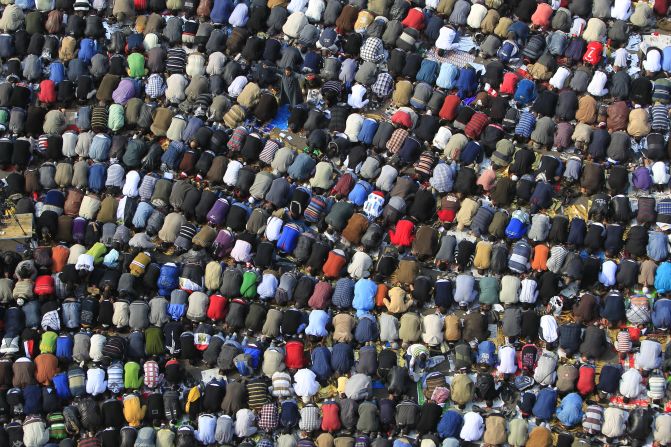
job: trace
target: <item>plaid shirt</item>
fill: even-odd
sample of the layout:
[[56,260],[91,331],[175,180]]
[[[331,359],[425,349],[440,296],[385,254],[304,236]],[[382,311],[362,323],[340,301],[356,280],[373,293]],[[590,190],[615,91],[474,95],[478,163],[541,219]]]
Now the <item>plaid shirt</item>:
[[147,387],[151,388],[155,388],[160,382],[160,375],[158,363],[154,361],[148,361],[144,363],[144,382]]
[[396,154],[401,148],[403,144],[408,136],[408,131],[402,128],[398,128],[393,132],[391,136],[387,142],[386,147],[392,154]]
[[263,405],[260,411],[259,421],[258,424],[261,429],[268,431],[273,430],[277,427],[279,420],[279,415],[277,405],[274,403],[268,403]]
[[362,47],[360,53],[360,57],[365,61],[376,63],[380,62],[384,58],[383,47],[383,43],[381,39],[377,37],[368,37]]
[[301,419],[299,424],[299,428],[304,431],[310,432],[312,431],[319,430],[321,426],[321,419],[320,412],[319,408],[312,404],[308,404],[300,411]]
[[247,130],[243,127],[237,127],[234,131],[229,140],[227,146],[230,152],[239,152],[243,145],[247,135]]
[[333,294],[331,298],[332,303],[339,308],[348,308],[351,306],[354,294],[354,281],[350,278],[340,278],[336,283]]
[[145,90],[146,95],[152,98],[157,98],[164,95],[166,90],[166,85],[162,76],[157,73],[152,73],[147,80]]
[[393,77],[388,73],[384,72],[379,74],[375,82],[371,88],[373,92],[377,95],[381,97],[386,97],[392,92],[394,83]]

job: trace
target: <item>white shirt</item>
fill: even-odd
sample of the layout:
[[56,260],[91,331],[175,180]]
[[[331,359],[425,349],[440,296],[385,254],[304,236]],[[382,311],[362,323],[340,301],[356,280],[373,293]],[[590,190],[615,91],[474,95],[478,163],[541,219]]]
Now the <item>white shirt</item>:
[[326,329],[326,324],[329,322],[330,318],[329,314],[326,311],[318,309],[319,310],[312,310],[309,315],[309,321],[308,325],[305,330],[305,334],[314,336],[323,337],[328,336],[328,332]]
[[657,161],[652,165],[651,169],[653,182],[659,185],[667,184],[670,178],[666,164],[662,161]]
[[563,88],[566,81],[569,77],[571,75],[571,71],[567,68],[561,65],[549,81],[550,85],[551,85],[557,89],[560,90]]
[[657,72],[661,70],[661,55],[660,51],[656,49],[652,49],[646,54],[646,58],[643,62],[643,66],[645,70],[652,72]]
[[612,287],[616,282],[616,274],[618,266],[614,261],[608,260],[602,264],[601,271],[598,278],[601,283],[606,287]]
[[305,12],[306,9],[308,5],[308,0],[291,0],[287,6],[287,11],[291,14],[295,12]]
[[620,408],[613,407],[609,407],[604,410],[604,422],[602,426],[602,434],[605,436],[615,438],[623,435],[627,426],[628,413]]
[[248,82],[247,76],[240,75],[235,78],[228,88],[229,95],[233,97],[237,97],[242,91]]
[[473,412],[469,412],[464,415],[464,420],[462,428],[460,432],[460,438],[464,441],[470,442],[474,442],[480,440],[483,434],[484,428],[484,422],[482,417],[479,413]]
[[128,197],[134,197],[138,196],[139,192],[138,193],[138,188],[140,181],[140,175],[137,171],[133,170],[134,171],[129,171],[126,175],[125,182],[122,191],[123,194]]
[[451,131],[445,126],[441,126],[438,130],[433,140],[432,144],[436,147],[442,151],[444,149],[452,135]]
[[499,364],[497,367],[498,372],[504,374],[514,374],[517,369],[516,355],[515,348],[508,345],[504,345],[499,348],[498,353]]
[[592,80],[588,86],[587,91],[594,96],[603,96],[608,93],[608,89],[604,88],[607,82],[607,77],[605,73],[601,71],[596,71],[593,76]]
[[176,73],[169,76],[166,81],[166,99],[170,102],[177,103],[183,101],[186,97],[185,90],[188,84],[188,81],[185,76],[181,74]]
[[215,437],[216,423],[216,419],[213,415],[209,414],[203,414],[198,417],[198,430],[195,431],[195,436],[197,440],[206,445],[212,444],[216,442]]
[[322,15],[325,9],[325,4],[324,0],[309,0],[305,14],[308,19],[314,22],[318,22],[322,20]]
[[528,303],[532,304],[536,302],[539,293],[537,290],[537,283],[534,279],[527,278],[522,281],[521,286],[521,290],[519,298],[519,301],[523,303]]
[[229,24],[235,27],[244,27],[248,20],[248,6],[243,2],[237,4],[229,17]]
[[444,322],[442,316],[436,313],[424,316],[422,326],[423,327],[422,338],[423,342],[430,346],[438,346],[443,340],[443,330]]
[[487,8],[483,5],[478,3],[474,3],[471,7],[469,14],[467,18],[467,25],[472,28],[479,29],[483,20],[487,13]]
[[349,275],[355,280],[368,277],[370,268],[373,266],[373,262],[370,256],[366,252],[360,251],[355,252],[349,265],[347,270]]
[[302,397],[304,401],[308,401],[310,397],[314,396],[319,391],[320,387],[319,383],[317,382],[315,373],[309,369],[305,368],[297,371],[294,375],[294,390],[298,396]]
[[84,253],[77,258],[77,262],[75,267],[77,271],[84,270],[89,272],[93,271],[94,267],[94,261],[92,256],[88,254]]
[[445,26],[440,29],[439,36],[435,44],[436,48],[444,50],[453,50],[457,48],[459,44],[455,44],[454,41],[456,39],[457,35],[456,31],[449,27]]
[[637,362],[640,369],[647,370],[652,370],[660,367],[662,347],[658,342],[651,340],[643,340],[640,344],[639,352],[637,355]]
[[622,396],[631,399],[638,397],[644,389],[641,384],[642,377],[639,371],[634,368],[629,368],[621,377],[619,387],[619,391]]
[[555,319],[552,315],[543,315],[540,320],[540,325],[542,333],[543,340],[549,343],[552,343],[558,339],[558,327],[557,323]]
[[631,0],[615,0],[614,4],[611,8],[611,16],[613,19],[627,21],[632,13]]
[[628,53],[625,48],[618,48],[615,52],[613,56],[614,60],[613,65],[617,67],[627,67],[628,65]]
[[282,225],[283,227],[284,222],[281,218],[274,216],[270,216],[268,219],[266,224],[265,235],[268,240],[272,242],[278,240],[281,233]]
[[248,409],[241,409],[237,411],[235,419],[235,434],[240,438],[248,437],[253,435],[257,432],[257,428],[254,424],[256,418],[252,410]]
[[357,83],[352,87],[351,92],[348,96],[348,104],[354,108],[359,109],[364,107],[368,104],[369,100],[364,98],[367,92],[366,88],[362,85]]
[[229,186],[235,186],[237,182],[238,176],[240,169],[244,166],[238,160],[232,160],[228,163],[226,171],[223,178],[224,183]]
[[86,391],[89,394],[93,395],[93,396],[101,394],[105,392],[107,388],[107,383],[105,379],[105,371],[100,368],[91,368],[87,370]]
[[221,75],[226,62],[226,56],[221,52],[215,52],[209,55],[208,62],[206,69],[207,74],[212,75]]

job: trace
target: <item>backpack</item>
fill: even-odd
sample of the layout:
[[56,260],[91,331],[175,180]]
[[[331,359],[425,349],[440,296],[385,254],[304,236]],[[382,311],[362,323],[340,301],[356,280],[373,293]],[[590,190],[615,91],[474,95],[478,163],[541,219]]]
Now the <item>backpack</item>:
[[528,104],[532,102],[536,99],[536,84],[532,80],[526,79],[521,79],[517,84],[514,95],[514,100],[519,103],[523,105]]
[[533,344],[525,344],[522,348],[520,352],[519,359],[519,368],[527,373],[532,373],[535,369],[538,358],[538,347]]

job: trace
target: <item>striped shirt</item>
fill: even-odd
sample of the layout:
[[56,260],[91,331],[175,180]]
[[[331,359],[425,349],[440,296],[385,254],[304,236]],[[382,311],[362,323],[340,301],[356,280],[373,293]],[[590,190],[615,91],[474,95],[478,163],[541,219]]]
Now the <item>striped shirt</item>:
[[515,134],[528,138],[531,134],[535,127],[536,121],[535,116],[530,112],[526,111],[521,114],[515,128]]
[[272,378],[272,395],[276,397],[289,397],[292,393],[291,377],[287,372],[277,372],[273,373]]
[[621,353],[625,353],[630,352],[632,348],[632,344],[629,332],[624,330],[617,333],[616,343],[616,347],[617,351]]
[[108,117],[108,109],[104,106],[95,106],[92,111],[91,120],[91,125],[92,129],[107,129]]
[[585,431],[590,434],[600,434],[602,426],[603,418],[603,408],[598,405],[589,405],[585,411],[582,426]]
[[261,409],[261,407],[270,401],[268,394],[268,387],[264,380],[260,378],[256,378],[249,382],[246,386],[248,394],[248,404],[250,408],[257,411]]
[[649,387],[648,396],[652,399],[662,399],[665,395],[666,380],[663,376],[655,375],[648,378],[648,389]]
[[186,61],[187,57],[186,52],[183,48],[169,48],[167,55],[167,59],[166,68],[168,72],[172,74],[177,73],[184,73],[185,71]]
[[651,107],[649,111],[651,119],[651,126],[652,130],[659,132],[664,133],[668,131],[670,126],[669,117],[669,111],[668,106],[662,104],[658,104]]
[[124,382],[123,377],[124,373],[123,368],[123,364],[120,362],[115,362],[107,368],[107,385],[109,390],[114,393],[118,393],[122,391],[124,387]]

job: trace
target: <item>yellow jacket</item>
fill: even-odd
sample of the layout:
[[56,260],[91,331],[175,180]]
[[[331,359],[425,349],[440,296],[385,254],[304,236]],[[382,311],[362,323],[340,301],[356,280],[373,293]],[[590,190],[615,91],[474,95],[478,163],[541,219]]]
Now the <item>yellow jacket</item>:
[[140,398],[134,394],[130,394],[123,397],[123,410],[124,416],[129,425],[135,427],[139,427],[141,424],[147,410],[146,405],[141,405]]

